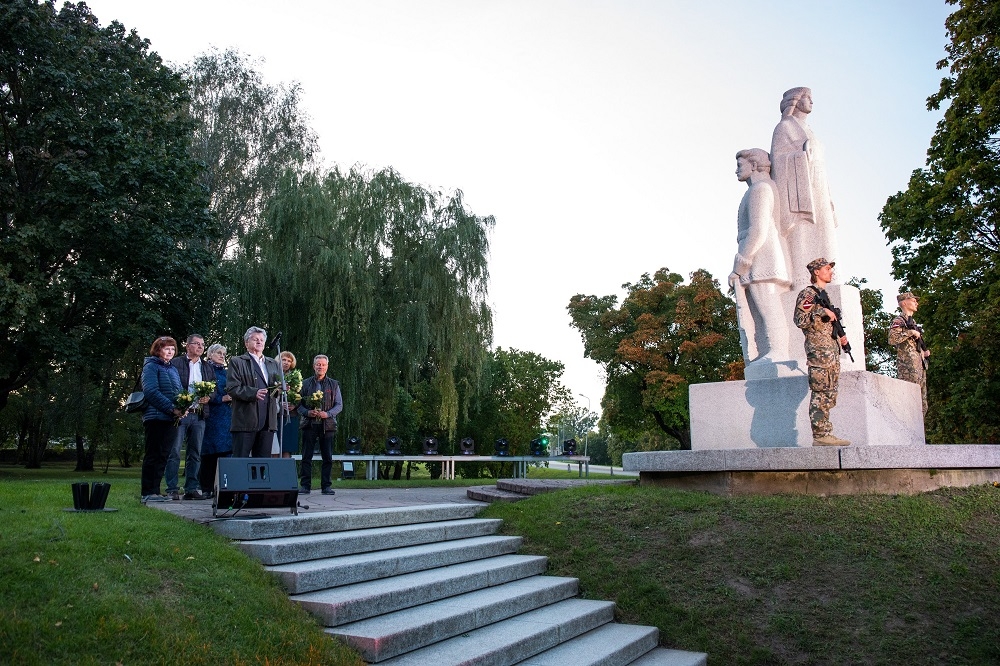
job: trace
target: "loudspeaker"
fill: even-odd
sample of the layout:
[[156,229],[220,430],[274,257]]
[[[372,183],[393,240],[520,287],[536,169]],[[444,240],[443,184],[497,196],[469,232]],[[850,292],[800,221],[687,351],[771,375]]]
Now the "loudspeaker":
[[291,508],[292,514],[297,515],[298,483],[295,460],[288,458],[238,458],[228,457],[218,459],[215,483],[215,496],[213,500],[213,516],[217,514],[218,509],[227,510],[237,510],[247,508]]

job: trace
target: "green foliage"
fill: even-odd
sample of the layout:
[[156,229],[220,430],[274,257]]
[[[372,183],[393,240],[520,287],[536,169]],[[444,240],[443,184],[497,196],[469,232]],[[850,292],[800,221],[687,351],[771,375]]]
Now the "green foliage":
[[985,485],[963,489],[946,489],[915,496],[722,496],[652,487],[595,486],[539,495],[515,504],[492,504],[483,515],[504,519],[503,532],[525,537],[522,552],[549,556],[549,574],[579,577],[583,597],[616,601],[620,621],[659,627],[661,646],[707,652],[709,664],[1000,664],[1000,604],[996,544],[1000,538],[1000,489]]
[[970,442],[1000,442],[1000,415],[995,407],[1000,400],[1000,290],[1000,130],[1000,6],[989,0],[948,0],[958,7],[945,23],[952,42],[938,68],[948,70],[937,92],[928,98],[929,110],[948,105],[928,148],[926,167],[913,172],[907,189],[889,198],[880,216],[882,228],[893,245],[893,273],[920,297],[920,319],[925,325],[925,338],[932,353],[928,381],[930,409],[927,416],[928,438],[933,441]]
[[846,283],[859,289],[861,302],[864,333],[864,341],[866,356],[866,367],[868,371],[894,376],[896,372],[896,356],[895,349],[888,344],[888,332],[893,316],[884,310],[882,290],[871,289],[863,286],[867,283],[867,278],[859,278],[853,277]]
[[212,248],[216,258],[221,260],[239,239],[258,224],[264,209],[286,169],[301,167],[311,159],[317,149],[315,133],[309,128],[304,113],[299,107],[301,90],[298,84],[272,86],[265,82],[247,55],[234,50],[220,51],[213,49],[196,57],[183,71],[191,94],[190,112],[197,124],[192,143],[192,154],[206,166],[201,181],[211,197],[211,210],[220,230]]
[[234,301],[225,308],[231,318],[226,323],[229,339],[238,340],[248,325],[261,325],[273,332],[284,331],[285,346],[305,359],[322,352],[330,356],[330,375],[341,381],[346,408],[340,419],[342,433],[361,434],[365,447],[380,447],[389,432],[400,386],[412,395],[419,383],[429,383],[438,404],[424,407],[423,424],[431,412],[437,429],[454,438],[461,410],[460,395],[470,396],[476,386],[492,333],[492,314],[486,303],[488,236],[494,218],[476,216],[466,209],[460,191],[448,196],[408,183],[392,170],[367,173],[357,168],[345,173],[336,168],[323,175],[286,173],[268,207],[262,224],[243,237],[232,265]]
[[729,377],[732,364],[740,363],[741,355],[734,303],[719,291],[718,284],[706,270],[692,272],[690,283],[684,284],[680,275],[661,269],[654,276],[645,273],[637,283],[622,285],[629,292],[619,308],[615,296],[573,296],[568,307],[573,326],[580,331],[587,356],[604,366],[608,381],[602,405],[610,430],[624,440],[633,440],[650,433],[669,436],[686,449],[690,449],[690,422],[688,408],[688,386],[693,383],[721,381]]
[[[147,42],[115,21],[103,28],[83,3],[56,10],[54,3],[16,0],[0,4],[0,119],[3,129],[3,156],[0,162],[0,322],[0,410],[17,391],[21,407],[36,405],[34,414],[23,413],[40,439],[27,458],[34,465],[45,434],[58,427],[61,433],[91,442],[81,464],[92,465],[97,441],[110,442],[121,425],[113,416],[143,352],[153,337],[168,331],[187,331],[208,321],[208,304],[214,301],[219,287],[209,247],[215,233],[206,195],[198,182],[202,169],[189,153],[193,128],[184,80],[163,65]],[[50,419],[48,406],[73,399],[73,404]]]
[[561,362],[549,360],[536,353],[512,349],[496,348],[489,359],[483,377],[483,383],[473,403],[468,431],[476,433],[480,451],[492,453],[494,440],[504,438],[509,441],[511,455],[527,455],[529,442],[543,430],[543,418],[555,409],[568,403],[570,399],[569,390],[559,382],[564,368]]

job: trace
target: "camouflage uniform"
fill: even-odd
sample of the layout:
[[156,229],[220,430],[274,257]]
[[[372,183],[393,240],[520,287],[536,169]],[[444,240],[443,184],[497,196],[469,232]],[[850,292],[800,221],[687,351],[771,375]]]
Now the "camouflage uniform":
[[802,330],[805,336],[805,350],[807,359],[809,383],[811,393],[809,415],[814,439],[832,434],[832,425],[829,419],[829,413],[836,404],[840,369],[840,357],[841,351],[838,341],[832,337],[833,326],[830,319],[821,306],[814,302],[820,290],[811,285],[806,287],[798,294],[793,317],[795,325]]
[[928,408],[926,378],[922,352],[917,348],[917,331],[912,329],[912,319],[900,314],[893,319],[889,329],[888,338],[889,344],[897,349],[897,377],[902,380],[911,382],[919,385],[921,389],[922,403],[922,409],[925,416]]

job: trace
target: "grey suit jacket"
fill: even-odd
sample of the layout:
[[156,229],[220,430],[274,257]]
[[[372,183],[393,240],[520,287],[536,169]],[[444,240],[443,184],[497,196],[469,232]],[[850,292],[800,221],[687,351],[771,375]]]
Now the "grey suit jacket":
[[[226,393],[232,397],[232,417],[231,432],[256,432],[258,428],[258,403],[256,395],[260,385],[257,363],[248,353],[232,358],[227,370]],[[264,362],[268,375],[262,379],[267,386],[278,384],[281,370],[273,359],[265,357]],[[278,406],[276,400],[269,395],[266,399],[267,430],[276,430]]]

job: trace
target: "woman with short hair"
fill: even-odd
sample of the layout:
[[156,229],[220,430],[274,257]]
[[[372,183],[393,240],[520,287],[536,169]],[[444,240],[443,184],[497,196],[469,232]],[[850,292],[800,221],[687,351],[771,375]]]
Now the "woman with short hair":
[[183,390],[177,369],[169,363],[177,351],[177,340],[168,336],[161,336],[154,341],[150,349],[150,355],[145,358],[141,375],[141,381],[146,407],[143,414],[143,423],[145,434],[145,448],[141,474],[141,503],[169,501],[159,492],[169,453],[176,436],[173,422],[183,414],[175,405],[178,394]]
[[202,462],[199,474],[200,484],[204,494],[210,497],[214,496],[214,492],[217,463],[220,458],[231,457],[233,450],[232,435],[230,431],[232,416],[231,404],[232,398],[226,392],[226,356],[227,348],[217,343],[210,346],[207,351],[208,360],[215,372],[216,390],[210,397],[209,404],[211,408],[206,419],[204,437],[202,443]]

